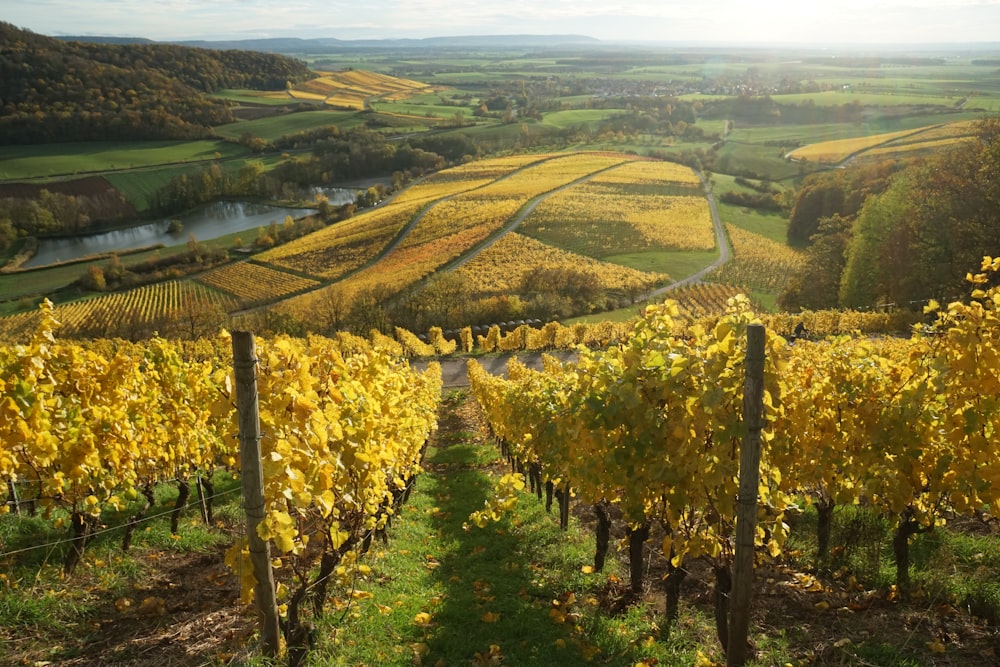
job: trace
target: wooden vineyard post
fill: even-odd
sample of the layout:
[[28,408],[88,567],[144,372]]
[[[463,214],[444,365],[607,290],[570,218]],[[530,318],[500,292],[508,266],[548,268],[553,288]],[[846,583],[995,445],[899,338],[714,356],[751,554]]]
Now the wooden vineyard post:
[[256,581],[255,592],[255,601],[261,626],[261,632],[264,656],[272,658],[278,655],[280,646],[280,634],[275,589],[268,543],[258,536],[257,526],[264,518],[263,474],[261,462],[258,397],[256,379],[256,359],[253,335],[249,332],[233,332],[232,337],[239,426],[242,489],[247,522],[247,534],[250,556]]
[[765,327],[760,324],[750,324],[747,331],[746,374],[744,389],[744,420],[746,429],[740,455],[739,477],[733,581],[730,603],[730,617],[727,652],[727,664],[731,666],[744,665],[747,660],[751,594],[752,595],[758,496],[760,455],[763,408],[765,342]]

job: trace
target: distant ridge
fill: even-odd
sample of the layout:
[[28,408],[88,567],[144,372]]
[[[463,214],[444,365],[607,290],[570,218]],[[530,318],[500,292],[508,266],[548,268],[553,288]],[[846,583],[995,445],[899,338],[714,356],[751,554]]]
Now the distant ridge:
[[54,38],[62,41],[104,44],[155,44],[154,40],[137,37],[94,36],[57,36]]
[[282,38],[223,40],[192,40],[157,42],[142,38],[95,36],[57,36],[59,40],[98,43],[128,44],[135,43],[166,43],[192,47],[225,50],[235,49],[242,50],[265,51],[277,53],[300,53],[306,51],[317,53],[348,50],[381,49],[445,48],[552,47],[590,45],[602,44],[602,40],[582,35],[526,35],[477,35],[438,37],[414,39],[371,39],[347,40],[332,38]]

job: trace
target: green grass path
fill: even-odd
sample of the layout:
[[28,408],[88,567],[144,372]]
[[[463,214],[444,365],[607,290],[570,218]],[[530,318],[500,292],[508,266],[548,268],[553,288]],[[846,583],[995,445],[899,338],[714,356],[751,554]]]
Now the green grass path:
[[[425,665],[442,667],[468,664],[535,666],[590,664],[630,665],[657,654],[662,665],[666,646],[651,640],[657,626],[642,606],[614,619],[599,610],[607,589],[623,586],[612,572],[584,573],[584,566],[592,564],[593,536],[573,518],[569,532],[559,531],[557,511],[547,515],[543,504],[525,492],[514,512],[482,529],[467,520],[487,500],[498,477],[509,470],[496,449],[475,430],[471,401],[456,393],[446,398],[439,435],[427,454],[425,473],[390,530],[389,544],[375,548],[365,560],[372,572],[358,582],[352,601],[334,600],[332,607],[342,611],[327,614],[328,627],[320,627],[321,644],[310,656],[310,665]],[[674,655],[675,664],[691,664],[691,655]]]

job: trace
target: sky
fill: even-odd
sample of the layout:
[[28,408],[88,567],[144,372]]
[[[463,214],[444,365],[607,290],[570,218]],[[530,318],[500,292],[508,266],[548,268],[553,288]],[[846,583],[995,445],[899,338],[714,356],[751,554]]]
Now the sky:
[[615,3],[604,0],[357,0],[6,0],[0,8],[0,20],[45,35],[131,36],[163,41],[198,39],[239,39],[277,37],[330,37],[347,40],[502,34],[580,34],[611,42],[636,41],[768,44],[922,44],[1000,41],[1000,0],[639,0]]

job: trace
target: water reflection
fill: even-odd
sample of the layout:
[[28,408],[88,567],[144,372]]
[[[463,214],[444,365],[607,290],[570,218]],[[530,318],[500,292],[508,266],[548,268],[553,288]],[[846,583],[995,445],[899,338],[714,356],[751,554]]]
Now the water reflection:
[[312,189],[313,195],[322,194],[328,198],[328,202],[334,206],[340,206],[346,204],[355,202],[358,194],[364,191],[365,188],[353,189],[338,187],[325,187],[319,186]]
[[271,206],[256,203],[233,201],[220,201],[205,206],[190,213],[172,218],[181,221],[182,229],[174,233],[169,232],[170,219],[131,228],[72,238],[40,239],[38,251],[34,257],[22,266],[27,268],[75,259],[93,254],[144,247],[158,244],[175,245],[183,243],[192,235],[199,241],[209,240],[232,233],[268,226],[272,221],[280,225],[289,214],[296,220],[315,212],[315,209],[296,209]]

